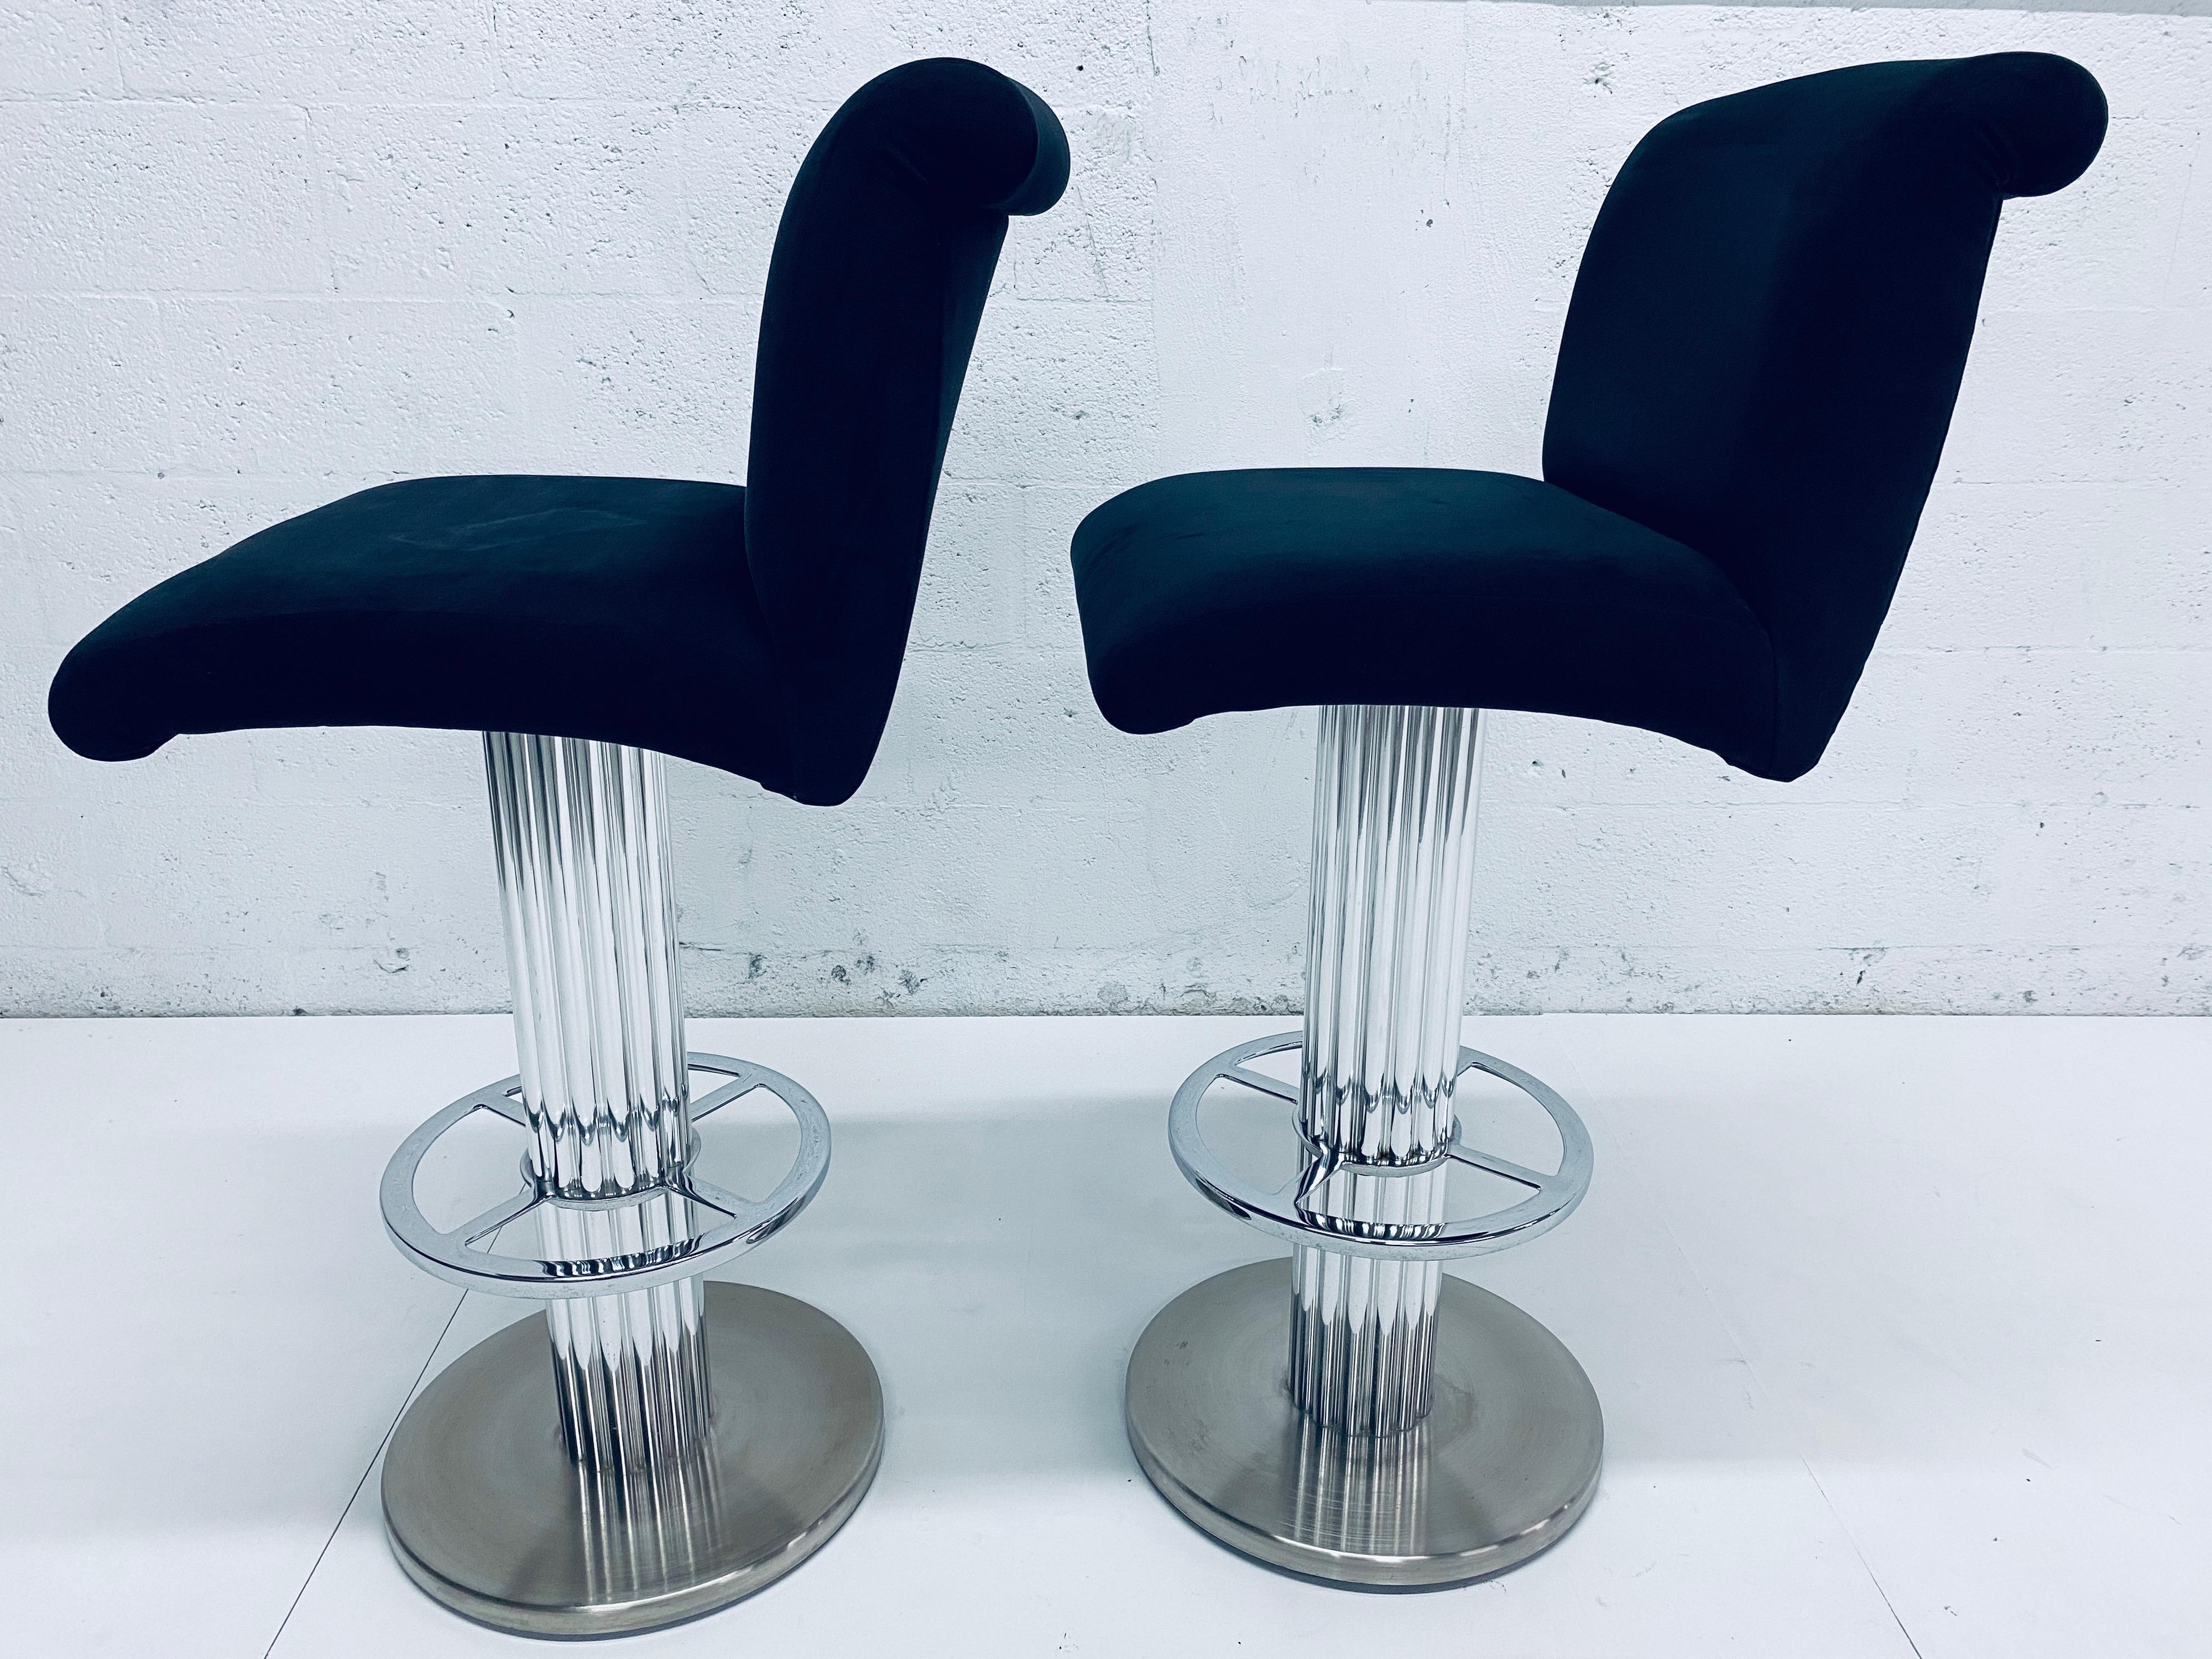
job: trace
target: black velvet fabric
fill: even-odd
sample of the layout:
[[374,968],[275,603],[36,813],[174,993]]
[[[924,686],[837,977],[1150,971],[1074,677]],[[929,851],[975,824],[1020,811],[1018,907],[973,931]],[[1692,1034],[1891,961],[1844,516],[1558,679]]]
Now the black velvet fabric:
[[1962,60],[1866,65],[1774,84],[1680,111],[1643,139],[1616,178],[1589,237],[1565,326],[1545,434],[1543,484],[1494,475],[1389,470],[1206,474],[1146,485],[1100,507],[1076,532],[1073,560],[1093,689],[1107,718],[1130,732],[1163,731],[1217,711],[1335,702],[1505,708],[1588,716],[1656,730],[1708,749],[1755,775],[1789,780],[1815,764],[1845,708],[1892,596],[1948,431],[2002,199],[2060,189],[2086,168],[2102,142],[2106,103],[2088,72],[2063,58],[2015,52]]
[[807,803],[836,804],[857,789],[875,752],[898,677],[942,456],[1008,214],[1044,211],[1065,189],[1069,159],[1060,123],[1031,93],[984,65],[948,58],[910,64],[869,82],[832,118],[799,171],[776,240],[763,312],[748,488],[666,480],[525,477],[432,478],[370,489],[267,530],[151,589],[86,636],[61,665],[49,696],[50,719],[64,742],[93,759],[135,759],[181,733],[311,725],[385,725],[520,731],[628,743],[720,767]]
[[368,724],[530,732],[638,743],[649,720],[655,746],[776,786],[790,776],[783,680],[743,562],[746,491],[736,486],[679,481],[526,476],[427,478],[368,489],[267,529],[137,599],[70,653],[55,681],[50,705],[56,730],[78,752],[105,760],[143,757],[179,733],[289,726]]
[[1009,213],[1040,213],[1057,201],[1069,177],[1066,140],[1052,112],[1020,85],[972,63],[940,59],[895,70],[858,94],[832,119],[799,171],[779,232],[765,297],[756,383],[746,517],[748,566],[791,684],[792,794],[806,802],[840,802],[857,789],[875,752],[899,675],[944,450]]
[[1733,746],[1746,709],[1764,710],[1773,666],[1766,634],[1726,577],[1698,552],[1545,483],[1507,474],[1412,468],[1245,471],[1172,477],[1123,494],[1091,514],[1076,534],[1077,581],[1092,682],[1109,719],[1128,732],[1166,731],[1204,713],[1334,702],[1441,706],[1528,708],[1641,725],[1653,685],[1666,687],[1669,716],[1694,743]]

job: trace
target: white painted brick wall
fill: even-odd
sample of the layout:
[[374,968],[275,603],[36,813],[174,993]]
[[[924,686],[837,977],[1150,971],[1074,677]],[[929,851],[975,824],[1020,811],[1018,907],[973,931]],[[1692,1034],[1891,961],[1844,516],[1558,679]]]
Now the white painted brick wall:
[[[1222,465],[1409,462],[1534,470],[1553,354],[1583,236],[1619,159],[1670,108],[1754,82],[1850,61],[2033,46],[2076,56],[2104,81],[2116,118],[2103,159],[2067,194],[2008,209],[1953,441],[1887,634],[1827,761],[1796,786],[1763,784],[1663,739],[1551,719],[1498,717],[1487,762],[1473,1000],[1484,1007],[2212,1011],[2212,21],[2203,15],[1190,0],[729,0],[0,1],[0,1007],[9,1013],[485,1008],[505,1000],[475,745],[452,733],[269,732],[189,740],[126,768],[78,762],[46,729],[44,686],[67,644],[132,592],[263,525],[380,478],[471,469],[742,477],[757,301],[783,189],[821,120],[869,73],[918,54],[974,54],[1030,82],[1066,118],[1078,168],[1062,207],[1013,229],[952,447],[906,678],[876,772],[848,809],[805,810],[701,768],[674,768],[691,1000],[707,1012],[1285,1007],[1297,999],[1311,720],[1297,712],[1224,719],[1155,740],[1112,732],[1088,699],[1065,562],[1068,532],[1105,495],[1157,474]],[[1449,618],[1423,649],[1482,650],[1485,618]]]

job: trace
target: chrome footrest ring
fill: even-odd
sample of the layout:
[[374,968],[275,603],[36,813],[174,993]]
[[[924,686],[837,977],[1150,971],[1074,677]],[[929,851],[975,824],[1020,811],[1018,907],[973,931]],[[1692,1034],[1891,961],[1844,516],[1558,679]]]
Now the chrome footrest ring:
[[[566,1200],[542,1194],[526,1176],[521,1191],[452,1230],[439,1231],[423,1216],[414,1194],[422,1159],[444,1134],[478,1110],[489,1111],[526,1128],[519,1077],[509,1077],[466,1095],[428,1120],[402,1143],[386,1166],[379,1195],[386,1231],[403,1254],[425,1272],[467,1289],[525,1299],[554,1300],[644,1289],[696,1276],[754,1248],[790,1222],[818,1192],[830,1166],[830,1133],[825,1114],[812,1095],[792,1079],[763,1066],[696,1050],[687,1055],[689,1068],[729,1079],[690,1107],[694,1124],[758,1088],[769,1091],[790,1111],[798,1126],[800,1143],[788,1171],[764,1200],[750,1200],[685,1172],[678,1182],[625,1195],[617,1202],[634,1205],[666,1194],[678,1196],[724,1218],[691,1239],[623,1255],[585,1261],[546,1260],[477,1249],[478,1243],[544,1205],[562,1205]],[[580,1200],[574,1207],[604,1207],[609,1200]]]
[[[1503,1060],[1462,1047],[1455,1076],[1480,1071],[1519,1089],[1549,1115],[1561,1139],[1561,1166],[1549,1175],[1467,1146],[1456,1124],[1449,1150],[1439,1158],[1419,1164],[1368,1163],[1310,1158],[1303,1173],[1279,1188],[1266,1191],[1227,1169],[1204,1139],[1198,1122],[1200,1103],[1216,1083],[1229,1082],[1297,1104],[1297,1086],[1246,1068],[1245,1061],[1304,1046],[1302,1034],[1292,1032],[1256,1039],[1224,1051],[1194,1071],[1177,1091],[1170,1111],[1169,1139],[1176,1164],[1191,1184],[1216,1205],[1260,1231],[1291,1243],[1320,1245],[1342,1254],[1399,1261],[1445,1260],[1489,1253],[1526,1242],[1559,1224],[1579,1205],[1588,1188],[1594,1161],[1590,1137],[1574,1109],[1549,1085]],[[1327,1176],[1349,1170],[1389,1176],[1416,1174],[1447,1161],[1462,1163],[1529,1189],[1526,1200],[1479,1217],[1420,1226],[1349,1221],[1310,1211],[1303,1201]]]

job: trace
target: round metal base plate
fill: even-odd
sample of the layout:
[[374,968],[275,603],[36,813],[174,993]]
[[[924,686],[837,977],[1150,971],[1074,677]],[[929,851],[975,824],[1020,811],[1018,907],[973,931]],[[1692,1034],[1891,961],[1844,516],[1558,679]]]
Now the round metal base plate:
[[1161,1310],[1139,1340],[1128,1369],[1125,1406],[1131,1445],[1148,1479],[1184,1517],[1232,1549],[1299,1577],[1376,1590],[1440,1588],[1481,1579],[1519,1565],[1559,1541],[1586,1508],[1596,1489],[1602,1450],[1602,1418],[1595,1393],[1574,1357],[1541,1324],[1501,1298],[1448,1274],[1442,1282],[1432,1413],[1417,1429],[1385,1437],[1348,1437],[1320,1430],[1291,1403],[1286,1385],[1291,1289],[1287,1261],[1276,1259],[1232,1270],[1196,1285]]
[[527,1318],[481,1343],[440,1374],[409,1408],[390,1443],[381,1486],[388,1534],[398,1562],[419,1587],[444,1605],[491,1626],[530,1636],[587,1637],[641,1632],[698,1616],[756,1592],[801,1564],[848,1520],[873,1478],[882,1450],[881,1383],[864,1349],[842,1325],[807,1303],[753,1286],[709,1283],[706,1318],[714,1406],[711,1442],[651,1491],[627,1493],[581,1475],[560,1443],[546,1326]]

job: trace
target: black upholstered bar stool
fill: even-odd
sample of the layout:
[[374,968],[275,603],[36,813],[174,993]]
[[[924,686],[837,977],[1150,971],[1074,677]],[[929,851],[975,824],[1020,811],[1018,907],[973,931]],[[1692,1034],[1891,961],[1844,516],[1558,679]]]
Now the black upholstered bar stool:
[[[1754,775],[1787,781],[1816,763],[1845,708],[1891,599],[1947,434],[2002,199],[2059,190],[2087,167],[2102,142],[2106,107],[2093,77],[2061,58],[2011,55],[1853,67],[1689,107],[1655,127],[1623,165],[1591,231],[1565,326],[1544,441],[1544,479],[1431,469],[1251,471],[1168,477],[1102,505],[1076,532],[1073,556],[1091,683],[1107,719],[1130,733],[1163,732],[1215,713],[1316,703],[1321,708],[1304,1031],[1242,1045],[1194,1073],[1170,1108],[1170,1145],[1183,1171],[1214,1202],[1292,1245],[1293,1255],[1206,1280],[1158,1315],[1132,1356],[1125,1398],[1132,1447],[1154,1486],[1186,1516],[1230,1546],[1287,1571],[1341,1583],[1395,1589],[1462,1583],[1516,1565],[1560,1538],[1595,1493],[1603,1435],[1597,1397],[1568,1351],[1525,1313],[1441,1271],[1441,1261],[1519,1243],[1564,1219],[1588,1184],[1590,1144],[1569,1106],[1533,1077],[1459,1045],[1482,708],[1561,714],[1642,727],[1707,749]],[[1559,1168],[1541,1171],[1468,1145],[1454,1113],[1455,1081],[1472,1068],[1520,1087],[1558,1126]],[[1273,1192],[1218,1157],[1200,1123],[1221,1090],[1275,1095],[1296,1115],[1300,1173]],[[1503,1209],[1462,1215],[1446,1191],[1453,1168],[1471,1166],[1515,1194]],[[1295,1048],[1297,1081],[1270,1074],[1264,1055]]]
[[[1008,216],[1050,208],[1066,186],[1069,155],[1054,115],[1026,88],[978,64],[915,62],[867,83],[830,120],[797,174],[775,244],[763,311],[747,487],[671,480],[540,477],[431,477],[368,489],[265,531],[137,598],[77,645],[56,675],[49,709],[63,740],[96,760],[141,757],[179,734],[295,726],[389,725],[483,731],[521,1071],[433,1116],[395,1155],[382,1186],[385,1220],[401,1249],[426,1270],[466,1288],[544,1301],[548,1320],[516,1323],[454,1362],[411,1405],[387,1449],[382,1494],[392,1548],[419,1586],[468,1616],[525,1634],[593,1635],[659,1626],[720,1606],[781,1577],[842,1525],[872,1479],[882,1442],[882,1391],[866,1352],[834,1319],[795,1299],[702,1276],[783,1227],[815,1194],[828,1166],[829,1126],[804,1088],[757,1064],[686,1051],[669,872],[662,755],[702,761],[807,804],[836,805],[858,788],[877,749],[900,670],[944,449]],[[432,1142],[479,1110],[514,1122],[525,1179],[515,1197],[447,1231],[423,1218],[414,1175]],[[793,1167],[758,1203],[709,1185],[692,1169],[696,1123],[756,1088],[781,1097],[801,1131]]]

